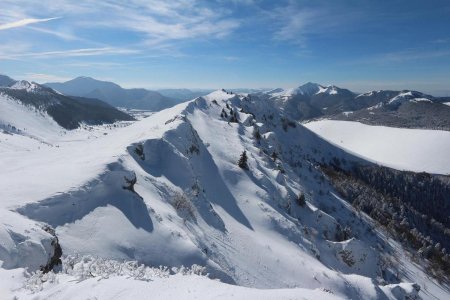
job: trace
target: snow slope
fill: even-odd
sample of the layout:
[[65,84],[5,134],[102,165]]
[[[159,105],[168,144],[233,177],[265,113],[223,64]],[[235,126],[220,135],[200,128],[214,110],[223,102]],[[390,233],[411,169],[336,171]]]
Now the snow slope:
[[36,138],[41,138],[48,140],[65,130],[57,124],[54,120],[45,113],[33,108],[21,104],[17,101],[4,94],[0,93],[0,128],[24,135]]
[[[28,277],[23,270],[16,269],[0,273],[0,279],[3,285],[0,289],[0,296],[4,299],[11,299],[15,297],[23,299],[148,299],[150,294],[152,299],[289,299],[315,299],[319,297],[323,299],[342,299],[325,290],[318,289],[314,290],[297,288],[289,289],[255,289],[226,284],[216,280],[208,279],[199,266],[192,268],[180,268],[172,270],[165,268],[148,268],[131,261],[122,263],[113,261],[84,257],[78,260],[71,257],[64,264],[63,271],[57,274],[51,273],[41,276],[37,274]],[[21,278],[24,283],[24,288],[17,285],[17,278]],[[11,293],[10,290],[16,290],[16,293]]]
[[327,140],[344,149],[376,163],[397,169],[404,170],[442,174],[450,174],[450,132],[446,131],[395,128],[391,127],[365,125],[357,122],[326,120],[309,122],[305,124],[306,127]]
[[[157,113],[125,127],[106,127],[84,128],[53,137],[45,145],[23,135],[0,133],[2,139],[8,139],[8,143],[0,142],[0,188],[2,195],[0,206],[0,277],[8,281],[7,293],[19,296],[30,292],[19,287],[30,275],[21,275],[24,267],[33,272],[53,254],[49,244],[53,237],[44,229],[46,224],[53,227],[65,255],[90,255],[119,261],[134,260],[149,266],[165,265],[171,267],[203,265],[211,277],[220,279],[223,283],[195,277],[173,277],[144,282],[118,276],[100,280],[87,279],[75,285],[73,277],[60,274],[55,285],[46,285],[29,298],[77,297],[76,291],[85,291],[84,297],[124,298],[123,293],[131,292],[138,298],[147,296],[133,289],[138,288],[153,294],[159,292],[162,298],[179,293],[179,298],[249,297],[259,299],[263,293],[268,298],[327,298],[398,299],[418,293],[413,282],[422,287],[420,296],[445,298],[449,293],[425,275],[423,270],[411,263],[400,247],[395,247],[379,232],[374,231],[371,222],[360,219],[345,201],[336,196],[328,182],[323,180],[313,161],[313,157],[358,159],[326,142],[299,124],[281,125],[284,120],[271,101],[253,100],[243,96],[217,91],[208,95]],[[247,150],[249,170],[240,169],[236,163],[243,150]],[[344,240],[336,238],[344,225],[352,228],[353,236]],[[224,111],[234,115],[238,123],[222,116]],[[305,196],[305,204],[298,204],[297,197],[300,193]],[[396,279],[382,278],[382,273],[395,274]],[[389,257],[395,257],[395,264],[386,262]],[[259,131],[262,137],[256,140],[254,131]],[[273,158],[272,152],[277,152],[280,158]],[[175,284],[180,286],[180,290],[172,289]]]

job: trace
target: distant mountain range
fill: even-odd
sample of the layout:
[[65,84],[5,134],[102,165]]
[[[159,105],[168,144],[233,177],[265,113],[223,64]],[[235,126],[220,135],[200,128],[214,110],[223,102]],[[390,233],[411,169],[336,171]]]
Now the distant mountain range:
[[63,94],[67,95],[99,99],[113,106],[131,109],[138,109],[154,111],[159,111],[177,104],[187,99],[182,98],[178,99],[167,97],[158,92],[140,88],[126,89],[112,82],[102,81],[87,77],[77,77],[77,78],[61,83],[45,83],[44,85],[58,91]]
[[[342,120],[357,121],[371,125],[382,125],[394,127],[421,128],[428,128],[450,130],[450,106],[444,104],[450,102],[448,97],[435,97],[420,92],[407,90],[399,91],[387,90],[373,91],[361,94],[333,85],[325,85],[309,82],[295,88],[287,89],[278,88],[270,90],[252,89],[234,89],[233,93],[243,93],[273,102],[277,106],[291,119],[302,121],[320,118]],[[51,92],[58,97],[68,96],[76,101],[99,105],[99,101],[87,99],[99,99],[113,106],[122,108],[155,111],[159,111],[185,101],[206,95],[211,90],[165,89],[154,91],[140,88],[126,89],[112,82],[102,81],[87,77],[79,77],[62,83],[45,83],[48,94],[52,89],[58,92]],[[18,82],[6,76],[0,76],[0,86],[9,87]],[[45,87],[33,83],[42,91]],[[20,92],[15,91],[17,97]],[[64,124],[64,126],[76,126]],[[10,89],[8,93],[13,93]]]
[[256,94],[261,97],[275,102],[287,115],[296,120],[306,120],[325,117],[331,119],[357,121],[372,125],[382,125],[396,127],[421,128],[433,128],[450,130],[450,106],[444,104],[449,99],[435,97],[415,91],[405,90],[401,91],[383,90],[359,94],[333,85],[327,86],[309,82],[296,88],[290,89],[277,89]]
[[113,123],[117,121],[130,121],[135,119],[131,116],[100,100],[80,97],[66,96],[48,87],[33,82],[23,81],[17,81],[1,74],[0,79],[0,91],[1,101],[11,100],[21,104],[24,110],[29,109],[47,114],[60,126],[66,129],[74,129],[79,127],[82,123],[94,125],[109,123]]
[[193,99],[202,96],[206,95],[212,92],[214,90],[208,89],[193,90],[189,89],[158,89],[157,92],[158,92],[164,96],[171,98],[176,99],[180,101],[185,101]]

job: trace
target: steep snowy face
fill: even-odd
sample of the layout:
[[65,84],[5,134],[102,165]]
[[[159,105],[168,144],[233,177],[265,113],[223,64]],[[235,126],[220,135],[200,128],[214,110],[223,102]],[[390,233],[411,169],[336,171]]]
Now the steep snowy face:
[[13,90],[23,90],[30,93],[45,94],[49,95],[57,92],[53,90],[44,86],[38,84],[34,82],[30,82],[25,80],[21,80],[16,82],[12,85],[9,88]]
[[[43,134],[52,132],[57,135],[61,133],[61,127],[69,130],[78,128],[84,124],[99,124],[112,123],[119,120],[126,121],[134,120],[131,116],[97,99],[77,98],[73,98],[65,96],[47,87],[26,81],[18,81],[8,87],[0,87],[0,105],[4,107],[1,113],[0,120],[0,124],[20,129],[23,133],[35,131],[31,135],[37,138]],[[24,127],[23,125],[29,125],[37,122],[38,119],[41,125],[36,128],[29,126]],[[52,119],[47,125],[43,125],[42,120]],[[48,127],[49,125],[52,129],[41,131],[44,127]],[[56,127],[49,123],[58,123]],[[19,133],[16,129],[14,133]],[[15,114],[11,114],[14,110]]]
[[[57,124],[48,114],[33,107],[27,106],[21,103],[15,99],[5,94],[0,93],[0,128],[12,134],[18,134],[31,137],[42,140],[51,140],[63,132],[64,129]],[[1,140],[6,143],[6,138]]]
[[[0,187],[5,192],[0,213],[9,212],[8,225],[23,219],[29,220],[24,230],[29,229],[31,237],[46,247],[46,234],[36,235],[32,229],[49,225],[54,229],[65,255],[89,255],[111,259],[132,259],[151,266],[203,265],[212,276],[226,282],[253,288],[295,288],[330,292],[334,297],[368,299],[414,296],[420,291],[412,281],[431,286],[429,293],[439,296],[444,295],[438,285],[431,284],[421,271],[411,264],[400,248],[375,229],[368,217],[358,215],[350,205],[338,196],[319,168],[319,164],[336,160],[366,162],[333,146],[290,118],[270,99],[218,90],[208,95],[157,113],[123,128],[104,128],[97,134],[88,131],[69,136],[55,148],[50,145],[39,151],[3,151],[2,169]],[[0,261],[10,261],[23,240],[15,238],[20,231],[13,226],[3,234],[12,241],[6,251],[0,251]],[[401,267],[390,262],[391,255],[397,256]],[[17,161],[15,166],[6,162]]]

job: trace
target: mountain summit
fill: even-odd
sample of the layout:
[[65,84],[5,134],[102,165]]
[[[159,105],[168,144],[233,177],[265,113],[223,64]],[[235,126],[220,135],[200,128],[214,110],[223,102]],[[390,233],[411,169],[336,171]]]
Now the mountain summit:
[[158,111],[172,106],[182,101],[166,97],[155,91],[138,88],[126,89],[112,82],[98,80],[90,77],[83,76],[61,83],[46,83],[45,85],[54,89],[66,95],[100,99],[113,106],[131,109],[138,109]]

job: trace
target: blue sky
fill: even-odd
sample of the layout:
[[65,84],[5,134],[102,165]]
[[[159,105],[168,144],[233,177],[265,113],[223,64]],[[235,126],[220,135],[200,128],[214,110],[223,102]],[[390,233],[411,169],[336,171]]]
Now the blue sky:
[[39,82],[63,81],[82,75],[113,81],[127,87],[163,88],[168,87],[202,88],[263,87],[294,87],[308,81],[337,85],[362,92],[374,89],[414,89],[438,95],[450,95],[450,1],[431,0],[423,1],[373,0],[295,1],[221,0],[199,1],[192,0],[148,1],[141,0],[119,1],[114,0],[94,1],[1,0],[0,16],[0,72],[18,79],[26,79]]

